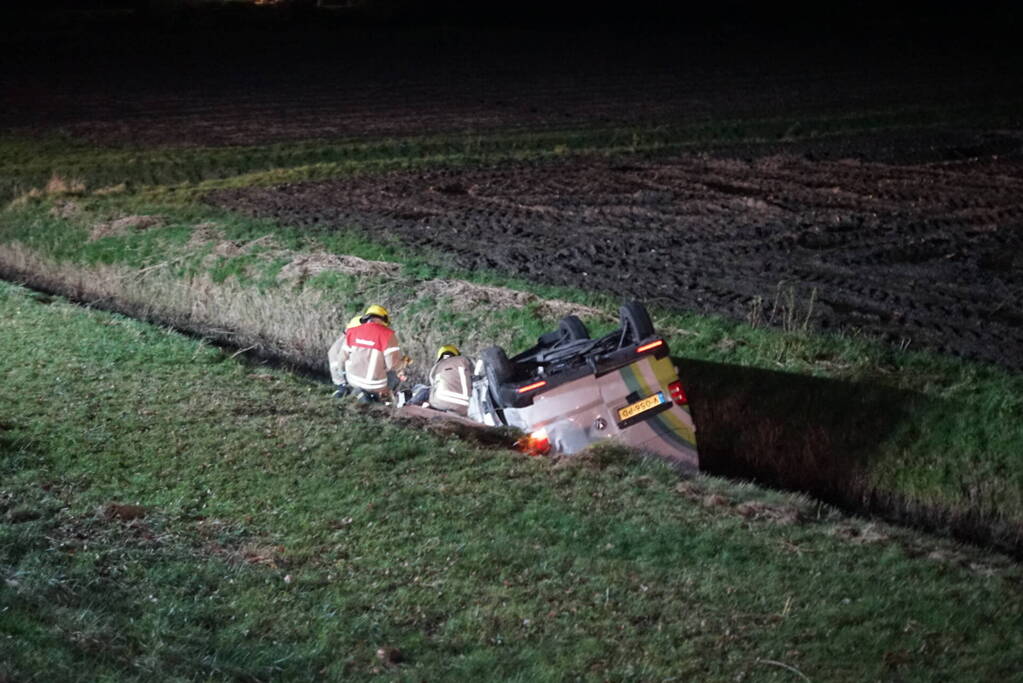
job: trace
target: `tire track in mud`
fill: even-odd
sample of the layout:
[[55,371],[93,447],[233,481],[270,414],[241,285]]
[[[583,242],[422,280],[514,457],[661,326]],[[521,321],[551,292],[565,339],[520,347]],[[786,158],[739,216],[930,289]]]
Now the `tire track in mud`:
[[657,161],[574,160],[551,164],[508,164],[487,168],[396,173],[347,180],[217,192],[209,200],[219,205],[317,230],[357,229],[370,237],[438,251],[462,269],[490,269],[555,285],[565,285],[643,299],[667,308],[745,318],[759,301],[767,306],[789,287],[802,319],[821,329],[859,332],[912,348],[924,348],[1023,370],[1023,164],[1017,159],[984,159],[975,164],[890,165],[855,161],[815,161],[791,155],[744,160],[686,156]]

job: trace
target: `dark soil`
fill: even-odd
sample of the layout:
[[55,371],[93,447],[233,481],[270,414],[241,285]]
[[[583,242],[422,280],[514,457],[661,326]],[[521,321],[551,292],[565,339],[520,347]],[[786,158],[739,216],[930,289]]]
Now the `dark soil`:
[[331,30],[272,31],[230,30],[162,35],[123,31],[103,37],[70,32],[11,47],[0,72],[0,129],[44,133],[56,130],[104,144],[230,145],[301,139],[396,136],[495,130],[542,130],[597,126],[717,126],[738,120],[783,121],[781,133],[793,138],[813,134],[815,118],[876,117],[882,122],[892,114],[920,113],[919,124],[932,123],[934,109],[966,109],[983,113],[1013,111],[1023,89],[1023,57],[993,41],[981,49],[957,41],[923,44],[904,35],[847,37],[840,45],[823,37],[780,40],[754,28],[721,27],[710,33],[687,23],[686,31],[614,26],[573,32],[461,27],[398,28],[336,27]]
[[316,230],[360,229],[366,236],[433,250],[462,269],[488,269],[553,285],[565,285],[641,299],[657,307],[763,321],[792,329],[805,323],[824,330],[859,331],[911,349],[928,349],[1021,369],[1023,362],[1023,162],[1018,155],[933,164],[895,165],[854,161],[822,161],[787,155],[744,160],[689,156],[653,161],[578,160],[552,164],[508,164],[486,169],[440,170],[216,193],[210,200],[222,206]]

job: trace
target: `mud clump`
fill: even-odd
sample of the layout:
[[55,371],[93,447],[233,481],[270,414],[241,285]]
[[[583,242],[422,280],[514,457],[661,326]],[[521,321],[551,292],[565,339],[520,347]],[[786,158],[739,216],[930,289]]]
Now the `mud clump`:
[[107,520],[130,521],[145,517],[148,511],[145,507],[139,505],[110,502],[103,506],[100,511],[101,516]]
[[12,524],[18,524],[39,519],[43,516],[44,512],[40,509],[29,505],[19,505],[7,510],[4,516],[5,521]]

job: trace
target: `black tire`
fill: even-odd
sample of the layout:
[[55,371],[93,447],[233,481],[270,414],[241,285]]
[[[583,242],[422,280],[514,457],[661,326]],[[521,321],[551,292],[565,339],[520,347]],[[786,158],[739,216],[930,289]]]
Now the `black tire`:
[[562,341],[572,341],[586,339],[590,339],[590,334],[584,323],[576,315],[568,315],[561,319],[559,323],[559,330]]
[[502,393],[501,388],[513,378],[514,369],[504,350],[498,346],[493,346],[482,350],[481,357],[484,367],[484,372],[489,384],[489,390],[492,398],[498,408],[504,407],[500,397]]
[[643,305],[638,302],[630,301],[620,307],[620,321],[625,333],[625,340],[629,343],[635,344],[653,335],[654,329],[648,313]]

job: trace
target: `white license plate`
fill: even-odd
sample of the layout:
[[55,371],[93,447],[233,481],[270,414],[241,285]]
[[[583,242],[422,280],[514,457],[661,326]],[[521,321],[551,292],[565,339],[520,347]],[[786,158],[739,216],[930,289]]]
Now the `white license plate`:
[[618,410],[619,421],[623,422],[668,402],[668,400],[664,395],[662,391]]

